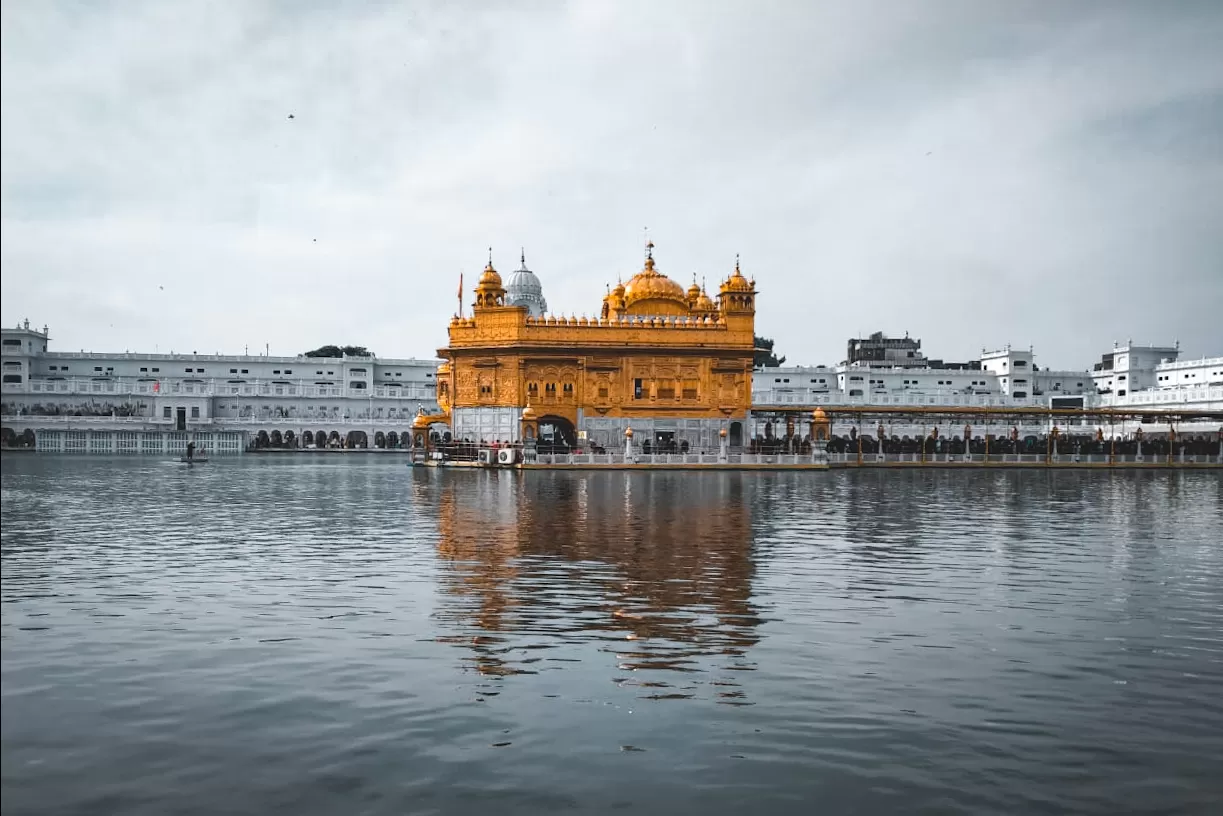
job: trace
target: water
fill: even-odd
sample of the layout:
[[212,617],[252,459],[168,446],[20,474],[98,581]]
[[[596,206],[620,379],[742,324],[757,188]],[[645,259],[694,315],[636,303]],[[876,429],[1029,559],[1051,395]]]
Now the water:
[[952,472],[712,473],[489,473],[412,470],[389,458],[245,458],[189,468],[163,461],[7,456],[3,460],[2,790],[5,814],[534,813],[1218,813],[1223,793],[1223,480],[1211,473]]

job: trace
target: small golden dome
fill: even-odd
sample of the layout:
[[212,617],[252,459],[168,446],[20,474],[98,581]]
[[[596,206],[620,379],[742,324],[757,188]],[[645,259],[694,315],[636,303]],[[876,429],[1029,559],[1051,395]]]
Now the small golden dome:
[[415,430],[427,430],[430,425],[428,418],[423,414],[419,414],[414,419],[412,423],[412,428]]
[[526,422],[534,422],[537,418],[537,414],[529,404],[523,409],[521,417],[522,420]]
[[500,287],[502,284],[502,280],[499,274],[495,269],[490,258],[490,260],[479,280],[479,285],[484,286],[491,286]]
[[697,312],[716,311],[717,307],[713,300],[708,295],[703,289],[696,298],[693,308]]
[[688,300],[695,300],[701,295],[701,288],[697,283],[694,276],[693,282],[687,291]]
[[812,413],[812,419],[817,422],[822,422],[827,421],[827,416],[824,410],[820,407],[816,407]]
[[726,429],[722,428],[719,432],[719,436],[724,439],[727,437],[728,433]]
[[629,427],[626,427],[624,434],[626,438],[630,439],[634,436],[634,432],[630,425]]

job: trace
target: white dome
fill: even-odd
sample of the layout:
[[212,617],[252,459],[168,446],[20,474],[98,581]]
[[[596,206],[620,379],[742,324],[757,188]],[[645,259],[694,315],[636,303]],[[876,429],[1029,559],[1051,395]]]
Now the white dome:
[[510,305],[527,307],[532,317],[539,317],[547,312],[547,304],[542,291],[542,286],[537,276],[525,266],[525,253],[523,253],[521,267],[510,275],[506,289],[506,301]]

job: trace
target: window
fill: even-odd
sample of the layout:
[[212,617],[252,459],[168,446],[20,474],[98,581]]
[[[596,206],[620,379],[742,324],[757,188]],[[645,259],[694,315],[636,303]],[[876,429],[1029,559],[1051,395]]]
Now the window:
[[191,368],[186,368],[184,369],[185,373],[193,373],[195,369]]
[[480,384],[480,396],[492,396],[492,384]]
[[530,397],[538,397],[538,383],[534,382],[530,382],[527,386],[527,392]]
[[147,373],[148,369],[147,367],[142,367],[139,369],[141,373]]
[[572,396],[574,389],[573,383],[563,383],[563,393],[567,396]]
[[1016,398],[1027,398],[1027,391],[1015,391],[1012,395]]
[[101,366],[95,366],[94,369],[95,372],[100,372],[103,370]]
[[233,374],[237,374],[239,369],[235,368],[230,368],[229,373]]
[[859,396],[863,396],[863,391],[860,389],[852,389],[848,392],[850,397]]
[[1120,396],[1124,396],[1126,395],[1126,391],[1125,389],[1121,389],[1117,391],[1119,397]]
[[196,373],[204,373],[206,369],[202,368],[198,368]]
[[601,399],[607,399],[609,395],[609,390],[607,384],[600,384],[598,390],[598,397]]
[[[241,369],[241,373],[243,374],[247,374],[249,373],[248,369]],[[158,369],[154,369],[155,372]]]
[[3,341],[3,345],[8,346],[15,346],[19,347],[21,344],[21,340],[12,338],[5,338]]
[[152,370],[152,372],[156,373],[160,371],[159,367],[153,367]]
[[200,418],[200,408],[197,406],[193,406],[191,409],[191,418],[196,419]]
[[1025,360],[1017,360],[1013,363],[1015,367],[1026,367],[1027,363]]
[[321,370],[317,370],[316,373],[316,375],[322,375],[323,373],[323,371]]
[[664,381],[659,383],[657,389],[657,396],[659,399],[672,400],[675,398],[675,387],[673,381]]
[[634,381],[634,399],[643,399],[643,387],[641,378],[636,378]]
[[291,371],[293,370],[288,369],[284,370],[284,374],[289,375],[290,375],[294,372]]
[[698,380],[685,380],[683,384],[682,393],[682,398],[685,400],[696,400],[698,397]]
[[281,374],[281,370],[274,370],[273,373],[275,375],[279,375]]
[[172,410],[170,406],[163,406],[163,418],[168,419],[172,418]]
[[3,383],[22,383],[22,375],[18,374],[3,374]]
[[[402,377],[402,372],[398,372],[398,371],[394,373],[395,378],[396,377]],[[427,375],[430,376],[432,375]]]

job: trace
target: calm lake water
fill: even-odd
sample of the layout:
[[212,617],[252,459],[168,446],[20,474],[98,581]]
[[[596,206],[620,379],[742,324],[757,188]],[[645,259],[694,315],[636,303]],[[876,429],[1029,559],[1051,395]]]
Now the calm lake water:
[[1212,473],[939,472],[725,473],[487,473],[413,470],[388,457],[245,458],[188,468],[161,460],[8,456],[3,457],[2,793],[4,814],[215,814],[796,813],[1219,813],[1223,802],[1223,479]]

